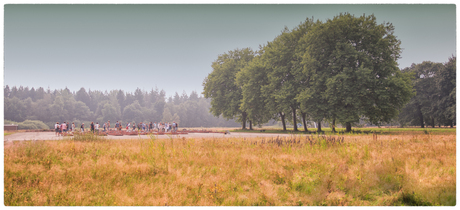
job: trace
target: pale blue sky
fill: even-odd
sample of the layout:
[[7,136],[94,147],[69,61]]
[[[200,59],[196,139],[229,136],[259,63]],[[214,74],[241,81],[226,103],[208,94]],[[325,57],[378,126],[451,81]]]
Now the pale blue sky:
[[340,13],[348,12],[357,16],[374,14],[379,22],[391,22],[395,27],[395,35],[401,40],[403,51],[399,63],[401,68],[425,61],[446,62],[451,55],[456,55],[456,9],[454,4],[406,5],[373,4],[365,5],[352,4],[344,5],[293,4],[275,5],[260,4],[250,5],[107,5],[38,5],[4,5],[4,85],[15,86],[41,87],[55,89],[68,88],[74,92],[82,88],[103,91],[117,89],[132,92],[138,87],[147,90],[157,87],[165,90],[168,96],[185,91],[189,94],[194,90],[201,94],[203,80],[212,71],[211,64],[220,54],[239,48],[250,47],[255,50],[261,45],[273,40],[287,26],[290,30],[308,17],[322,20],[331,19]]

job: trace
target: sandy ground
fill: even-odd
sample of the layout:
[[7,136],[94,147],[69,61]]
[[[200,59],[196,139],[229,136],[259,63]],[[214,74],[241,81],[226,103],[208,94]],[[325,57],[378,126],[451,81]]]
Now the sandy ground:
[[[252,137],[275,137],[279,136],[284,137],[292,136],[289,134],[280,134],[258,133],[236,133],[234,132],[229,134],[217,133],[192,133],[180,135],[157,135],[157,138],[184,138],[182,137],[189,138],[238,138],[243,137],[247,138]],[[60,140],[71,139],[71,137],[66,137],[56,136],[54,132],[20,132],[3,137],[5,142],[11,141],[34,140]],[[109,135],[104,138],[116,140],[119,139],[150,139],[150,135],[138,135],[130,136],[132,135],[116,136]]]

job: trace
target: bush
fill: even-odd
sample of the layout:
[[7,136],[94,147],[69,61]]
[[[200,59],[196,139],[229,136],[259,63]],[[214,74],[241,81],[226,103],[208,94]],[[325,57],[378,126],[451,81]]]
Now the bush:
[[15,122],[10,120],[4,120],[4,125],[13,124],[17,125],[18,123],[19,122]]
[[27,130],[31,129],[35,130],[40,129],[50,129],[50,127],[41,121],[35,120],[25,120],[24,122],[14,123],[18,125],[18,130]]

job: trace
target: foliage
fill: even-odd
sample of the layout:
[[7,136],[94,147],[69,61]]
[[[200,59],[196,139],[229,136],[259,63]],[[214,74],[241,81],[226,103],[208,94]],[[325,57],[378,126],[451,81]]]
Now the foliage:
[[325,120],[335,125],[336,121],[346,127],[347,131],[351,132],[351,126],[363,119],[375,125],[379,125],[392,122],[398,115],[400,110],[414,94],[411,80],[411,73],[401,72],[397,66],[397,60],[400,56],[400,42],[394,34],[394,26],[390,23],[377,24],[375,15],[356,17],[346,12],[324,22],[307,19],[292,30],[285,28],[280,35],[260,49],[255,58],[247,62],[240,63],[238,50],[220,56],[213,64],[213,72],[208,75],[203,84],[205,97],[211,98],[211,112],[216,116],[222,115],[229,120],[237,117],[242,123],[245,130],[245,120],[259,125],[280,117],[283,124],[283,129],[286,130],[285,120],[289,121],[297,132],[297,119],[301,116],[306,131],[306,117],[318,123],[318,129],[321,130],[321,121]]
[[415,75],[412,81],[416,94],[404,108],[399,116],[399,120],[402,124],[417,125],[423,127],[430,124],[433,128],[437,122],[438,125],[447,125],[452,127],[455,122],[455,109],[456,105],[455,98],[455,93],[456,57],[451,57],[446,64],[429,62],[429,61],[422,62],[421,64],[412,64],[411,67],[403,69],[402,71]]
[[311,83],[308,83],[306,88],[298,98],[308,112],[324,112],[321,117],[333,117],[343,124],[347,124],[347,131],[351,130],[351,123],[358,122],[361,116],[367,117],[371,123],[378,125],[383,122],[388,122],[398,114],[398,110],[410,99],[412,89],[408,75],[400,73],[396,63],[400,53],[400,42],[393,34],[394,28],[391,23],[377,24],[375,15],[355,17],[350,14],[341,14],[323,23],[317,23],[312,32],[306,35],[304,40],[307,47],[304,57],[304,72]]
[[267,72],[261,59],[260,56],[258,56],[244,68],[239,72],[237,74],[236,79],[237,85],[242,87],[242,102],[240,108],[242,110],[246,110],[248,119],[249,119],[256,125],[260,125],[268,122],[272,118],[273,114],[268,110],[270,110],[265,100],[267,98],[262,92],[263,87],[267,85],[268,81]]
[[241,109],[242,91],[241,86],[238,86],[235,80],[237,73],[247,65],[254,57],[254,53],[249,47],[244,49],[238,49],[219,55],[217,59],[212,64],[213,71],[206,77],[203,83],[204,88],[203,92],[204,98],[211,98],[211,105],[210,112],[215,116],[222,116],[227,119],[232,119],[236,118],[238,121],[243,123],[243,128],[244,130],[247,115],[246,111]]
[[46,130],[50,129],[50,127],[41,121],[37,120],[26,120],[22,122],[17,122],[9,120],[5,120],[4,123],[7,124],[13,124],[18,125],[18,130]]
[[[137,90],[137,95],[119,90],[114,90],[109,92],[105,92],[90,90],[87,93],[83,87],[74,94],[67,89],[62,90],[46,91],[39,87],[37,91],[31,92],[28,87],[14,87],[5,86],[4,91],[5,95],[4,102],[4,119],[18,122],[22,122],[26,120],[36,120],[41,121],[49,127],[54,127],[55,122],[75,122],[77,129],[83,122],[87,127],[92,121],[97,122],[101,125],[108,120],[112,122],[121,121],[125,123],[131,122],[160,122],[163,118],[163,114],[165,107],[175,107],[170,109],[173,121],[180,121],[181,127],[208,127],[213,126],[228,127],[234,127],[239,125],[232,120],[228,121],[214,117],[209,111],[210,101],[200,96],[195,92],[190,93],[190,97],[184,92],[180,98],[180,105],[165,102],[165,93],[163,90],[153,89],[149,92],[141,91]],[[21,126],[19,128],[30,129],[41,128],[45,126],[37,124],[35,127],[27,123],[27,127]],[[136,98],[144,100],[144,107]],[[139,94],[143,94],[142,98]]]

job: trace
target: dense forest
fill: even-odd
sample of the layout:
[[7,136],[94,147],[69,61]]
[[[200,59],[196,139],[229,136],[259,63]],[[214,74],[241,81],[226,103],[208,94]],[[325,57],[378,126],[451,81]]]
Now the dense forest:
[[304,22],[292,29],[285,28],[280,35],[255,51],[250,48],[236,49],[220,55],[212,64],[213,71],[206,77],[204,83],[204,96],[211,99],[211,112],[216,116],[222,116],[228,119],[234,119],[242,124],[242,129],[246,129],[246,122],[249,122],[249,130],[254,125],[260,125],[272,120],[281,121],[285,131],[287,122],[292,123],[294,131],[298,131],[297,122],[301,122],[304,130],[308,130],[306,121],[314,121],[318,126],[317,130],[321,131],[321,124],[326,122],[334,129],[336,124],[340,124],[350,133],[352,127],[364,122],[374,125],[383,125],[394,122],[404,125],[417,125],[423,127],[427,125],[446,125],[453,126],[455,122],[455,84],[456,58],[452,56],[446,64],[425,62],[400,70],[397,63],[401,53],[401,42],[394,34],[394,26],[390,23],[378,24],[375,15],[356,17],[346,12],[324,22],[307,18]]
[[403,72],[409,72],[414,76],[412,82],[416,95],[412,97],[408,104],[402,109],[398,120],[401,125],[413,125],[422,127],[429,126],[433,127],[438,126],[448,126],[453,127],[456,123],[456,57],[452,57],[445,63],[437,63],[426,61],[419,64],[414,64],[410,67],[402,69]]
[[101,123],[109,120],[112,122],[120,121],[125,124],[129,122],[177,122],[180,127],[236,127],[240,125],[232,120],[226,120],[222,118],[218,118],[209,113],[210,100],[205,98],[194,92],[189,95],[184,91],[180,96],[176,91],[175,95],[167,98],[164,90],[153,89],[148,92],[138,88],[134,93],[126,92],[122,90],[113,90],[109,92],[105,91],[91,90],[86,91],[84,87],[76,92],[71,92],[68,88],[57,90],[45,90],[42,86],[37,89],[20,86],[21,87],[12,86],[14,87],[4,86],[4,116],[5,122],[23,122],[40,121],[52,128],[56,122],[74,122],[78,125],[83,122],[87,125],[92,121]]

